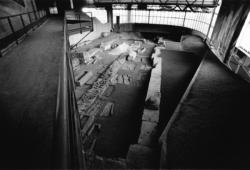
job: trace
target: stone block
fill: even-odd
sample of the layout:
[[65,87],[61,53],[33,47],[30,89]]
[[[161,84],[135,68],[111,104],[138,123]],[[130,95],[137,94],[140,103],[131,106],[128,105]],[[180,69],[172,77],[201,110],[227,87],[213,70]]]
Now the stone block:
[[80,77],[77,81],[78,82],[76,82],[78,86],[82,86],[83,85],[89,80],[90,80],[93,75],[93,72],[91,71],[89,71],[87,72]]
[[118,159],[120,158],[116,159],[106,158],[104,164],[104,169],[123,169],[125,170],[126,168],[126,160],[122,159]]
[[110,102],[107,102],[100,114],[100,116],[107,117],[113,115],[114,111],[114,103]]
[[160,114],[159,110],[144,109],[142,119],[143,121],[147,121],[157,123],[159,122],[159,112]]
[[110,35],[110,32],[102,32],[101,35],[102,37],[106,37]]
[[77,58],[73,58],[72,60],[72,64],[73,68],[77,67],[80,63],[79,59]]
[[141,129],[139,138],[138,139],[138,143],[145,146],[153,146],[157,140],[156,138],[157,128],[157,123],[145,121],[142,121]]
[[135,59],[137,55],[138,54],[134,51],[133,50],[129,50],[129,59],[131,60],[135,60]]
[[130,83],[128,75],[124,75],[123,78],[124,80],[124,84],[129,85]]
[[94,123],[95,117],[96,116],[89,116],[87,121],[86,121],[84,125],[82,125],[83,127],[81,130],[81,135],[84,136],[88,130],[92,125]]
[[152,110],[159,110],[160,106],[160,100],[161,98],[160,93],[155,93],[151,96],[148,96],[150,97],[146,100],[145,107]]
[[131,168],[147,169],[156,168],[157,166],[157,162],[158,156],[156,156],[156,151],[148,147],[142,145],[136,144],[132,145],[130,145],[129,150],[126,157],[127,161],[127,168]]
[[120,74],[117,78],[117,83],[122,84],[123,84],[123,76],[121,75]]
[[93,48],[88,51],[85,51],[81,54],[83,54],[84,61],[85,63],[89,63],[93,62],[93,57],[96,56],[97,58],[98,54],[97,53],[101,52],[101,49],[99,48]]
[[111,86],[111,84],[106,90],[103,95],[103,96],[107,97],[111,96],[115,88],[115,86]]

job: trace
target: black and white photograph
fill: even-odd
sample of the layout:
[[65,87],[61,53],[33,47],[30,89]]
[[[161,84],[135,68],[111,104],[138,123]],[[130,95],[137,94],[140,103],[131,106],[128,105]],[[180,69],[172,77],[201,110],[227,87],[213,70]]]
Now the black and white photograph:
[[0,169],[61,170],[111,170],[150,169],[154,170],[199,169],[250,169],[250,4],[250,0],[0,0]]

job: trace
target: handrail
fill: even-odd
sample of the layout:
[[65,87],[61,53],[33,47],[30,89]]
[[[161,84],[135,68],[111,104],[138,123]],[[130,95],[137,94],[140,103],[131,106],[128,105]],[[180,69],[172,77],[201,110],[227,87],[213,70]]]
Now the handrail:
[[[92,12],[83,12],[86,14],[90,14],[90,19],[91,25],[90,30],[88,29],[86,29],[90,31],[84,36],[76,43],[70,47],[70,49],[74,49],[73,48],[78,46],[78,44],[82,42],[83,39],[87,37],[90,33],[92,33],[94,29],[93,22],[93,17]],[[80,27],[73,30],[81,30],[80,31],[81,34],[82,32],[82,31],[84,27],[83,26],[82,28],[80,23]],[[80,21],[80,15],[82,14],[79,14],[79,23]],[[72,31],[72,30],[68,30],[71,31]]]
[[59,72],[57,103],[54,131],[53,163],[53,167],[57,169],[85,169],[85,163],[83,157],[81,141],[80,132],[80,119],[79,115],[74,91],[75,91],[75,87],[72,67],[70,55],[69,42],[67,32],[67,23],[64,17],[64,25],[63,27],[64,35],[63,54],[61,62],[61,66]]
[[[46,16],[46,11],[42,10],[38,11],[35,11],[18,14],[8,16],[0,17],[0,20],[7,20],[8,24],[9,25],[4,25],[7,29],[6,33],[3,33],[3,35],[1,39],[0,40],[0,51],[4,49],[14,42],[17,44],[19,43],[18,41],[23,35],[27,34],[30,29],[34,29],[35,26],[40,25]],[[18,17],[17,19],[21,25],[18,25],[18,28],[15,28],[15,26],[13,23],[11,18],[13,18],[14,17]],[[28,19],[25,23],[25,20],[24,15],[28,15]],[[34,15],[35,19],[32,18],[30,14],[32,13]],[[0,52],[0,56],[2,55],[1,52]]]
[[0,17],[0,19],[4,19],[10,17],[14,17],[23,15],[27,14],[32,13],[43,11],[45,10],[41,10],[39,11],[32,11],[23,13],[17,14],[6,16]]

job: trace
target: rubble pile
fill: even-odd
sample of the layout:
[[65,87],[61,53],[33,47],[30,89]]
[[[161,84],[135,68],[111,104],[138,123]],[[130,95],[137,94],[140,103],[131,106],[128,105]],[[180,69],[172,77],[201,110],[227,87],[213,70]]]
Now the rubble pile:
[[80,113],[85,111],[86,112],[88,108],[92,105],[98,96],[101,96],[110,84],[110,80],[115,76],[120,67],[120,65],[118,61],[116,59],[106,70],[93,84],[93,86],[82,96],[78,102],[78,108]]
[[102,52],[103,51],[99,48],[93,48],[88,51],[84,51],[83,54],[84,62],[85,64],[89,64],[91,63],[93,64],[100,58],[98,53]]
[[82,53],[71,53],[72,66],[74,71],[77,70],[79,70],[80,66],[80,65],[84,63],[84,58]]

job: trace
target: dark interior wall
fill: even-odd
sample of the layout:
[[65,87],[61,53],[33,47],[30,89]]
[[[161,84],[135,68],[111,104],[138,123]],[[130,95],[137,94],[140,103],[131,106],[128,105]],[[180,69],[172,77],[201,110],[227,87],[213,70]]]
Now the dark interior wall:
[[19,1],[15,0],[0,0],[0,15],[1,17],[6,16],[8,16],[22,13],[26,12],[30,12],[34,10],[36,10],[36,4],[34,0],[23,0]]
[[212,40],[213,45],[220,55],[221,59],[225,61],[228,59],[228,53],[235,43],[237,39],[244,24],[244,22],[249,11],[250,7],[250,6],[249,2],[241,0],[237,1],[229,1],[224,0],[222,3],[220,11],[215,25],[211,40]]
[[55,5],[55,1],[57,0],[35,0],[36,4],[38,9],[48,9],[46,8],[51,7]]
[[[197,34],[198,31],[194,31],[188,28],[177,26],[168,25],[150,24],[141,24],[133,23],[129,23],[127,24],[120,24],[120,31],[129,32],[131,31],[136,32],[146,33],[147,38],[151,39],[155,37],[156,33],[157,34],[166,38],[170,39],[174,41],[178,41],[178,43],[181,39],[182,34],[183,35],[190,34],[200,36],[203,38],[202,33]],[[117,28],[115,25],[115,29]],[[153,36],[150,36],[151,35]]]
[[71,8],[70,4],[70,0],[36,0],[36,2],[38,9],[43,9],[48,10],[49,7],[54,7],[56,6],[58,10],[59,15],[64,16],[65,9],[66,10],[70,10]]
[[249,84],[239,78],[235,75],[219,61],[213,53],[209,52],[200,67],[200,69],[194,82],[189,92],[181,104],[175,115],[169,127],[169,130],[163,138],[166,154],[163,154],[163,168],[176,169],[233,169],[249,169],[250,165],[249,163],[250,159],[249,155],[250,149],[248,133],[249,129],[249,100],[247,100],[250,94],[250,88]]
[[57,10],[58,8],[58,13],[60,16],[64,16],[65,9],[66,10],[70,10],[71,8],[70,4],[70,0],[56,0]]
[[[8,0],[0,0],[0,15],[1,17],[10,16],[23,13],[30,12],[37,10],[36,4],[34,0],[24,0],[20,1]],[[12,32],[7,19],[1,19],[0,22],[0,39],[1,39],[11,34]],[[21,21],[20,16],[15,16],[17,17],[12,17],[10,18],[14,31],[16,31],[20,30],[23,26]],[[23,15],[23,20],[26,26],[28,22],[29,24],[29,19],[28,15]],[[30,14],[32,21],[36,17],[32,14]]]

